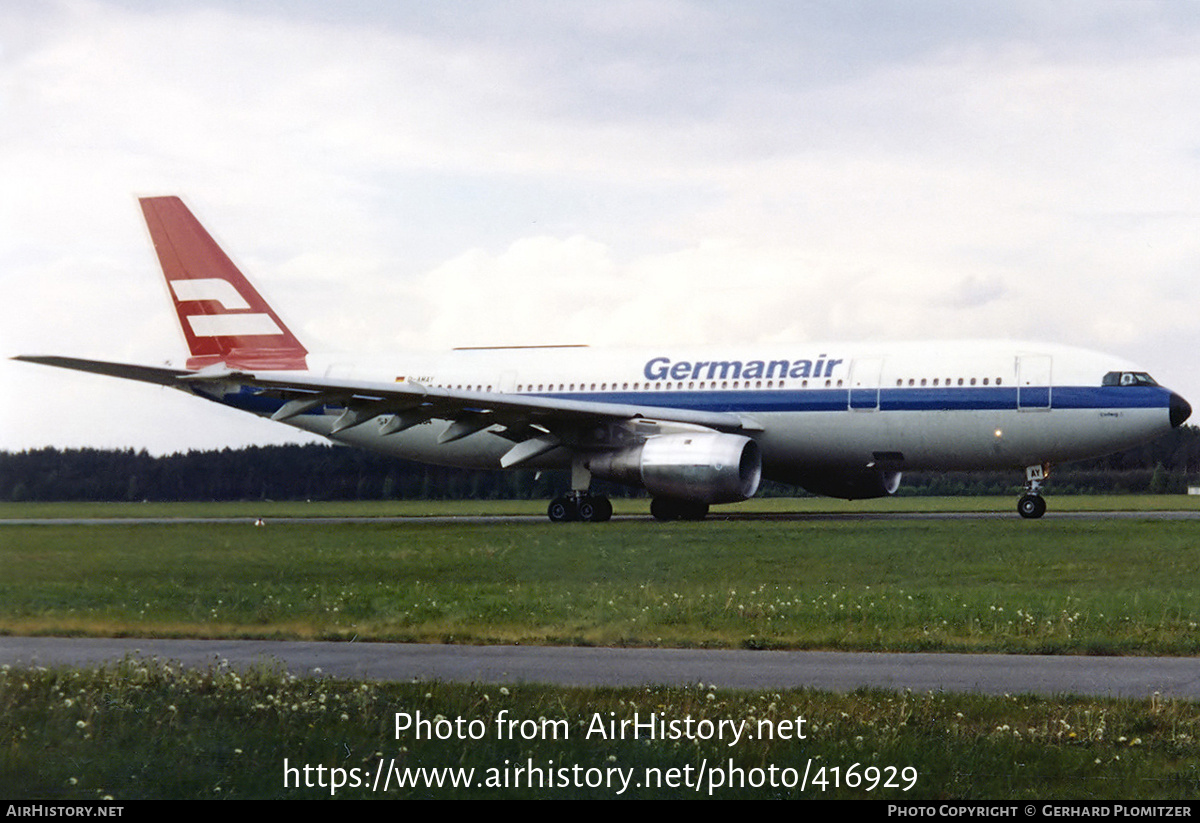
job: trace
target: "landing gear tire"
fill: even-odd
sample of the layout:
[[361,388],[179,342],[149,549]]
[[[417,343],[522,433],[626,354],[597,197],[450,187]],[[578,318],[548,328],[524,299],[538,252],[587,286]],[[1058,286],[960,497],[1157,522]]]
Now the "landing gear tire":
[[698,521],[705,519],[708,512],[708,504],[695,501],[658,497],[651,501],[651,513],[654,518],[660,521],[665,522],[677,520]]
[[613,512],[611,503],[607,497],[602,495],[594,496],[586,495],[575,498],[565,495],[553,499],[548,506],[547,513],[550,520],[556,523],[580,521],[587,522],[605,522],[610,520]]
[[550,503],[547,510],[548,517],[554,523],[569,522],[579,519],[579,511],[576,502],[567,497],[563,496],[553,499]]
[[1040,495],[1026,494],[1020,498],[1017,505],[1017,509],[1019,513],[1023,518],[1032,519],[1040,518],[1045,514],[1047,506],[1045,501]]
[[677,519],[673,509],[670,504],[673,502],[664,498],[655,498],[651,500],[650,511],[653,517],[660,522],[665,522]]
[[611,519],[612,513],[612,505],[605,495],[582,497],[578,503],[578,511],[579,519],[585,522],[605,522]]
[[613,512],[613,508],[610,500],[605,496],[601,495],[593,498],[596,513],[593,522],[606,522],[611,519]]

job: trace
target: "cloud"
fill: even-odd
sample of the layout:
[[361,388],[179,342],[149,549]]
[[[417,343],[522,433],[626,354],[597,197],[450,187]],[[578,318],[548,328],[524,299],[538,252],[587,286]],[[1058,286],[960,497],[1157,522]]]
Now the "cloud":
[[[1048,338],[1136,355],[1186,394],[1200,395],[1187,349],[1166,344],[1196,336],[1191,308],[1200,303],[1196,138],[1200,116],[1191,101],[1200,76],[1200,19],[1183,4],[812,4],[628,3],[384,4],[70,2],[6,5],[0,43],[0,267],[2,353],[51,352],[154,362],[181,350],[133,194],[179,193],[298,330],[334,348],[403,351],[498,343],[587,342],[598,345],[977,336]],[[177,406],[156,421],[155,401],[142,394],[134,413],[122,408],[125,386],[90,389],[89,431],[71,430],[72,393],[52,389],[61,376],[3,362],[3,391],[40,400],[0,420],[0,448],[75,439],[171,447],[264,436],[233,423],[177,425]]]

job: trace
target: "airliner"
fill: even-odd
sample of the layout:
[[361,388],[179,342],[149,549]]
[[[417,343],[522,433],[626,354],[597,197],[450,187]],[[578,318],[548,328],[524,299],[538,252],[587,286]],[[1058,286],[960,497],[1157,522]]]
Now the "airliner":
[[598,350],[585,346],[533,346],[456,349],[440,356],[377,362],[311,354],[176,196],[139,200],[191,356],[180,367],[139,365],[56,356],[18,356],[20,360],[164,385],[347,444],[415,461],[476,469],[570,469],[571,490],[548,503],[551,521],[607,521],[613,513],[608,497],[589,491],[595,477],[643,489],[652,496],[651,514],[659,520],[701,520],[713,505],[752,498],[765,478],[837,498],[864,499],[894,494],[905,470],[1025,469],[1025,489],[1016,506],[1021,517],[1039,518],[1047,508],[1041,491],[1051,465],[1133,447],[1180,426],[1192,414],[1190,405],[1137,366],[1101,353],[1056,345],[1006,341],[758,344],[697,349]]

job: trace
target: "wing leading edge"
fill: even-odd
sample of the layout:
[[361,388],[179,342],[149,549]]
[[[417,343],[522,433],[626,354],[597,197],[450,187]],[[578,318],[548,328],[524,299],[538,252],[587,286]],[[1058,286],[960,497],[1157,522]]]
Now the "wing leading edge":
[[53,366],[92,373],[141,381],[166,386],[179,387],[178,379],[194,374],[194,372],[186,369],[148,366],[56,356],[44,356],[23,355],[10,358],[14,360]]
[[465,391],[424,385],[415,382],[393,383],[330,379],[294,372],[253,372],[225,368],[219,364],[199,370],[149,366],[55,356],[20,356],[12,359],[157,384],[188,391],[222,403],[224,398],[248,391],[255,397],[278,401],[269,405],[269,418],[287,423],[303,415],[341,411],[325,434],[333,440],[344,431],[385,416],[389,418],[378,427],[381,436],[397,433],[434,419],[450,422],[437,441],[444,445],[490,428],[515,444],[501,459],[501,468],[518,466],[556,447],[600,449],[617,445],[593,432],[607,432],[611,425],[643,424],[692,427],[726,433],[762,431],[759,423],[737,414],[490,392]]

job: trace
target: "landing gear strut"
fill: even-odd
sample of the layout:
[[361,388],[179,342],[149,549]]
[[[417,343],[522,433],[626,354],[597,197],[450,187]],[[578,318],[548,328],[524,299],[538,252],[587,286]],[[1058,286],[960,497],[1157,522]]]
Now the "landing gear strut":
[[591,480],[591,473],[582,458],[577,456],[572,463],[572,492],[555,498],[549,504],[547,513],[550,520],[557,523],[577,521],[588,522],[605,522],[611,519],[613,511],[611,503],[605,495],[591,495],[588,490]]
[[1024,518],[1031,519],[1041,518],[1045,513],[1047,505],[1040,493],[1041,485],[1049,474],[1049,465],[1035,465],[1026,468],[1025,494],[1019,499],[1017,506],[1018,513]]

